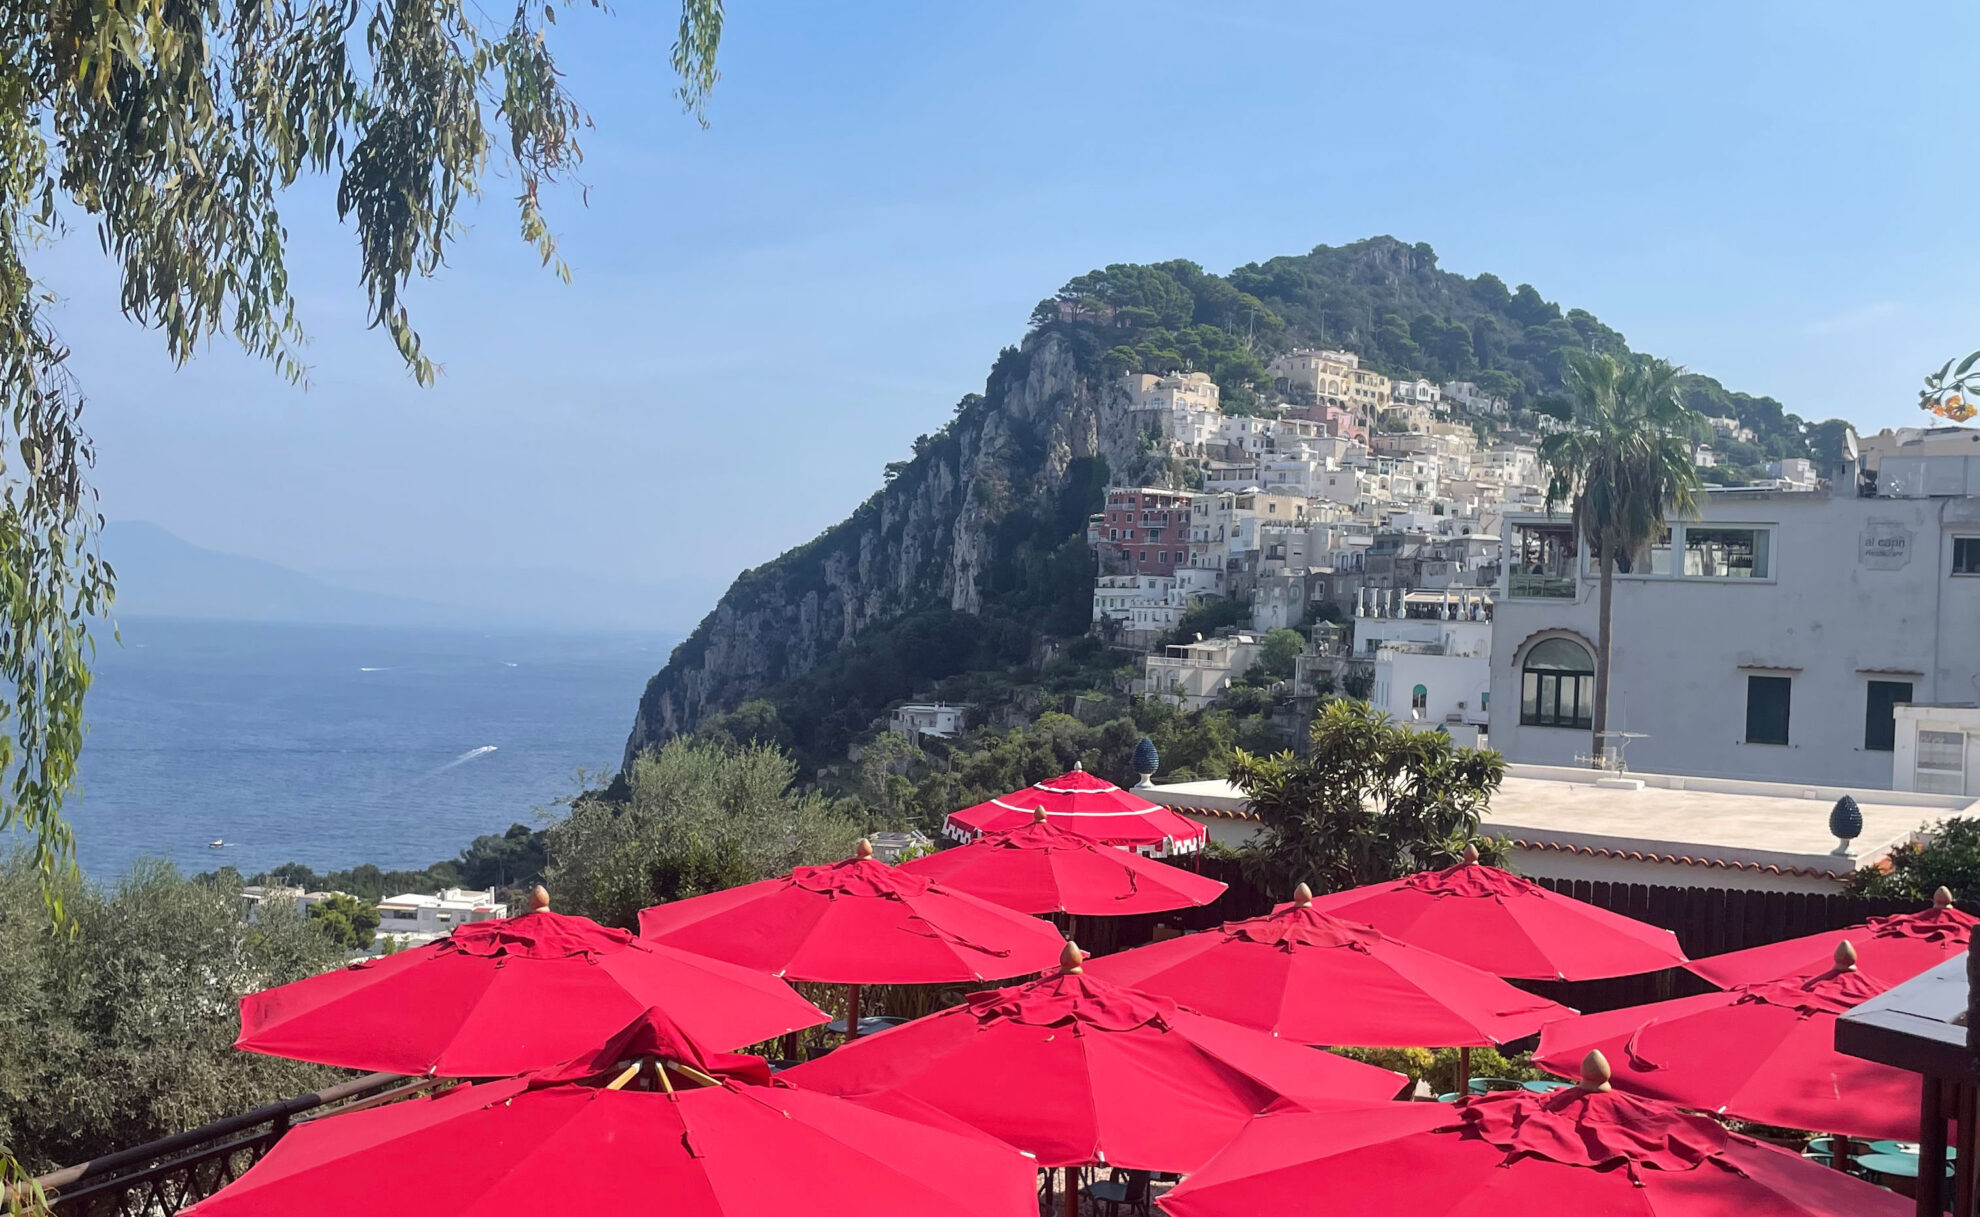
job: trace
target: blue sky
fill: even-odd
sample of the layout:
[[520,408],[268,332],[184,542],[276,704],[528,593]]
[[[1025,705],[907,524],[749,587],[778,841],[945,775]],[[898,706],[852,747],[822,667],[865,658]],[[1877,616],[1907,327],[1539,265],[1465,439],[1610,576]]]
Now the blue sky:
[[366,331],[352,248],[319,185],[291,204],[292,266],[313,340],[311,388],[298,391],[221,343],[183,371],[116,312],[115,282],[86,231],[44,254],[39,269],[64,298],[58,319],[88,391],[106,513],[155,522],[196,543],[382,590],[452,600],[512,598],[553,606],[572,620],[689,626],[734,575],[841,519],[1021,334],[1030,307],[1072,275],[1111,262],[1187,257],[1212,270],[1381,233],[1434,245],[1446,269],[1497,275],[1594,313],[1646,349],[1817,418],[1841,415],[1868,429],[1914,422],[1917,378],[1980,342],[1974,209],[1964,165],[1979,127],[1971,73],[1948,51],[1973,45],[1980,16],[1956,4],[1364,5],[1250,2],[801,3],[733,0],[707,131],[678,113],[666,74],[667,4],[565,12],[555,45],[598,127],[586,139],[588,204],[567,190],[551,212],[576,280],[562,286],[515,237],[507,181],[496,181],[444,276],[413,292],[428,347],[447,367],[437,388],[412,386],[381,335]]

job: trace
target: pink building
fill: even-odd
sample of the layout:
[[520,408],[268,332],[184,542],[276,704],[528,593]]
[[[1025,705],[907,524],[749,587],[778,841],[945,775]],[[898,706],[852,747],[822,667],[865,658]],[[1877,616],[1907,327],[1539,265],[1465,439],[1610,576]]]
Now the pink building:
[[1324,398],[1308,408],[1306,418],[1324,426],[1328,434],[1367,442],[1367,425],[1356,408],[1338,400]]

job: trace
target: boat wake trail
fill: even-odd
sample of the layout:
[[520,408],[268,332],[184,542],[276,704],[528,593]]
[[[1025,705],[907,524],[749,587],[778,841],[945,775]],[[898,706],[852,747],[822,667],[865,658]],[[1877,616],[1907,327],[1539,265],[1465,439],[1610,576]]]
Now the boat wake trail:
[[432,777],[458,767],[487,754],[497,751],[497,746],[491,745],[485,745],[470,750],[451,761],[436,768],[425,776]]

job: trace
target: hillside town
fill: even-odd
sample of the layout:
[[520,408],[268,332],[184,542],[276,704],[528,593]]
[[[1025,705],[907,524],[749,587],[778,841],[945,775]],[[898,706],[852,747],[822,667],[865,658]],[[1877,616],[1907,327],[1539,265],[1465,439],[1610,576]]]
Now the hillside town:
[[[1969,741],[1980,734],[1979,690],[1960,679],[1980,654],[1980,431],[1946,425],[1849,436],[1843,461],[1819,470],[1810,459],[1775,460],[1747,484],[1706,487],[1694,518],[1673,519],[1647,551],[1620,562],[1615,601],[1616,656],[1609,732],[1599,748],[1590,736],[1596,624],[1595,577],[1564,505],[1549,513],[1540,443],[1560,422],[1544,413],[1515,412],[1471,383],[1390,380],[1344,351],[1294,349],[1269,364],[1282,403],[1273,417],[1227,415],[1204,372],[1132,373],[1120,382],[1149,446],[1177,485],[1113,485],[1087,533],[1098,562],[1092,612],[1095,633],[1142,658],[1136,692],[1198,710],[1249,672],[1269,631],[1295,629],[1308,641],[1285,691],[1297,697],[1353,688],[1398,721],[1497,749],[1514,763],[1611,768],[1953,795],[1970,794]],[[1249,606],[1248,626],[1178,637],[1188,613],[1223,600]],[[1752,432],[1733,417],[1704,419],[1715,439],[1748,443]],[[1703,427],[1691,457],[1701,470],[1719,463]]]

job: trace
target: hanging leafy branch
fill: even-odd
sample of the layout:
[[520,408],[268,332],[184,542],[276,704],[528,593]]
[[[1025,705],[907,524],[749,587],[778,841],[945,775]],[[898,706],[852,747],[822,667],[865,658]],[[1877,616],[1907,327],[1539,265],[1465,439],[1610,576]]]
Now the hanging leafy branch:
[[[408,281],[436,273],[459,230],[459,207],[480,194],[492,152],[516,180],[519,232],[561,276],[566,274],[540,203],[545,187],[569,175],[583,158],[576,134],[589,124],[563,81],[546,37],[558,5],[519,4],[504,22],[458,0],[55,0],[0,9],[0,588],[7,598],[0,622],[0,762],[10,774],[0,824],[25,828],[44,876],[69,864],[74,845],[59,808],[73,777],[91,658],[89,626],[110,604],[114,575],[95,552],[101,520],[87,479],[94,453],[81,422],[83,396],[45,311],[54,295],[31,269],[33,252],[85,224],[120,269],[123,313],[162,334],[171,357],[181,364],[214,335],[226,334],[294,380],[304,379],[303,328],[285,264],[284,192],[306,173],[335,178],[336,215],[354,229],[372,326],[384,330],[420,384],[436,374],[401,296]],[[684,107],[701,117],[724,19],[720,0],[685,0],[673,62]]]
[[[74,838],[60,811],[74,778],[93,653],[91,630],[111,605],[115,575],[96,550],[102,522],[88,478],[95,454],[82,424],[83,392],[47,313],[56,293],[34,273],[32,255],[77,227],[87,227],[120,271],[120,309],[136,324],[159,331],[175,363],[223,333],[294,381],[305,378],[304,331],[284,261],[289,234],[278,204],[304,174],[334,179],[336,216],[354,230],[371,326],[385,331],[419,384],[436,374],[401,296],[409,280],[435,274],[459,232],[458,209],[481,193],[492,155],[514,180],[520,234],[565,278],[541,195],[579,166],[586,116],[566,88],[545,34],[571,0],[521,3],[503,20],[464,0],[44,0],[0,5],[0,596],[0,771],[0,829],[23,829],[51,914],[62,922],[61,878],[73,873]],[[679,39],[669,57],[684,108],[702,120],[723,24],[722,0],[682,0]],[[0,1183],[13,1163],[0,1151]]]

